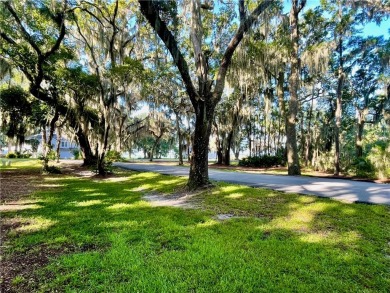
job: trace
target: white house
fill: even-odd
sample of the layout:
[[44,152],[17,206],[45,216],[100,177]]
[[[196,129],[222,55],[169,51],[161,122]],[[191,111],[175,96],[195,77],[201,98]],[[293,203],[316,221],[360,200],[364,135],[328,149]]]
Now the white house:
[[[78,144],[74,141],[70,140],[69,138],[65,136],[61,136],[60,139],[60,159],[70,159],[74,158],[74,154],[72,153],[76,150],[80,150]],[[26,136],[24,149],[28,150],[32,150],[31,143],[32,140],[37,140],[39,143],[37,153],[42,153],[43,149],[43,141],[42,134],[36,134],[27,137]],[[54,134],[52,140],[52,146],[54,151],[56,151],[57,145],[57,134]],[[48,138],[49,134],[47,134]]]

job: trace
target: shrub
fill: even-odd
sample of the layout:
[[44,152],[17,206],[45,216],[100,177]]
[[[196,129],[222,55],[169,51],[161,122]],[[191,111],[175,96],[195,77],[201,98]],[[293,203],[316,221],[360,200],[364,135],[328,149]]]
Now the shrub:
[[50,150],[47,156],[49,160],[55,160],[57,159],[57,155],[55,151],[54,150]]
[[111,163],[113,162],[122,160],[120,152],[116,151],[111,151],[113,150],[106,152],[105,160],[107,163]]
[[356,158],[352,165],[350,167],[348,171],[353,173],[355,176],[363,178],[375,178],[375,166],[366,158],[361,157],[363,158]]
[[271,155],[264,155],[262,156],[255,156],[244,158],[241,161],[240,159],[238,165],[241,166],[250,167],[254,167],[267,168],[276,166],[281,165],[285,165],[285,161],[283,157],[284,156],[278,155],[275,156]]
[[62,173],[60,169],[54,166],[47,166],[44,170],[44,172],[51,174],[62,174]]
[[13,153],[8,153],[6,156],[6,158],[17,158],[17,154]]
[[79,149],[76,149],[72,150],[72,153],[74,157],[74,159],[79,160],[77,159],[81,159],[81,153]]
[[383,179],[390,178],[390,144],[389,142],[381,141],[377,141],[372,145],[368,155],[367,158],[374,167],[376,176],[380,179]]

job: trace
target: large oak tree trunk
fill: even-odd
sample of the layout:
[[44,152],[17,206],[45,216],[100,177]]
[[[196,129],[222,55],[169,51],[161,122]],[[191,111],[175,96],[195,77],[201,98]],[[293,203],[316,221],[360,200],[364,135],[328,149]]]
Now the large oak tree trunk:
[[208,176],[208,159],[209,139],[211,132],[211,127],[213,119],[214,113],[214,106],[210,105],[206,105],[204,101],[199,100],[199,106],[196,115],[194,136],[190,170],[189,179],[187,184],[190,190],[195,189],[199,187],[204,187],[210,184]]
[[298,7],[298,1],[294,0],[290,13],[291,38],[292,48],[290,52],[291,72],[289,78],[289,89],[290,95],[289,106],[286,123],[286,132],[287,140],[286,144],[287,150],[288,172],[289,175],[301,175],[300,168],[297,143],[296,127],[298,108],[298,97],[299,75],[299,40],[298,17],[299,13],[305,4],[306,1],[302,0],[300,2],[300,7]]
[[76,136],[79,144],[83,159],[83,166],[96,166],[97,162],[97,158],[94,154],[91,147],[88,137],[85,134],[81,128],[79,128],[76,133]]

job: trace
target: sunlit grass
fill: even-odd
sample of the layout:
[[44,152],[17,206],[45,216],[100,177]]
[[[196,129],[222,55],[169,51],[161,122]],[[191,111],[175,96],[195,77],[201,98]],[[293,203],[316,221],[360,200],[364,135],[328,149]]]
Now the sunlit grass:
[[[48,265],[35,272],[37,291],[98,292],[319,292],[390,292],[390,208],[385,206],[343,203],[331,200],[215,182],[217,187],[190,197],[201,209],[184,209],[169,207],[154,207],[143,199],[143,195],[156,194],[167,196],[183,191],[187,179],[150,173],[122,172],[111,180],[82,179],[69,176],[55,176],[46,181],[58,187],[33,194],[37,208],[1,213],[4,219],[21,223],[10,235],[10,239],[6,246],[5,257],[9,258],[16,253],[29,255],[41,247],[49,252],[52,247],[64,252],[53,257]],[[19,286],[29,283],[19,275],[13,282],[16,291]],[[233,215],[227,219],[220,219],[217,215]]]
[[[22,168],[25,170],[31,169],[35,169],[39,170],[42,166],[42,162],[36,159],[16,159],[0,158],[0,170],[14,170]],[[10,165],[3,165],[3,162],[10,162]]]

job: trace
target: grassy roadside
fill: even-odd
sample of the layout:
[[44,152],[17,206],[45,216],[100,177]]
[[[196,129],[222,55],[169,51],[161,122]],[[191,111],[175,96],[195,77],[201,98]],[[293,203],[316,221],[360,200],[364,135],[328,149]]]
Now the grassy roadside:
[[[42,176],[39,183],[43,188],[9,206],[2,205],[1,217],[2,225],[7,227],[2,261],[8,269],[16,268],[6,288],[21,292],[59,291],[76,292],[216,292],[291,291],[390,292],[390,207],[359,204],[346,204],[330,200],[220,183],[213,189],[195,195],[188,201],[197,208],[155,207],[143,199],[144,194],[171,197],[175,194],[183,195],[185,179],[149,173],[121,172],[108,178],[84,178],[68,175]],[[0,172],[18,172],[26,166],[15,165],[12,170],[2,168]],[[28,268],[18,267],[17,261],[25,262]]]

